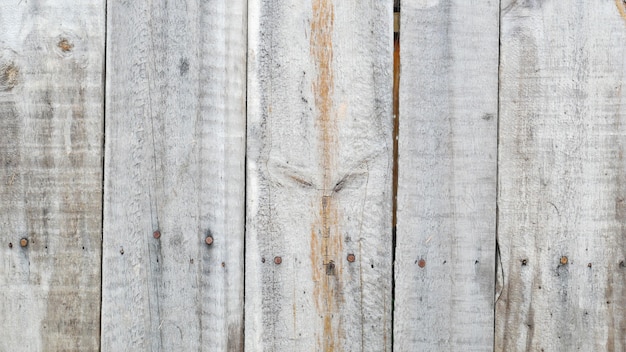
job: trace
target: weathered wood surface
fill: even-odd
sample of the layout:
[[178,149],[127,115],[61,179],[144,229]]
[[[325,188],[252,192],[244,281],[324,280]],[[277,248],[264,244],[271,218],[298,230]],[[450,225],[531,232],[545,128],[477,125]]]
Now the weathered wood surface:
[[498,289],[501,293],[496,303],[496,351],[626,351],[626,269],[624,263],[626,252],[626,164],[623,157],[626,144],[626,90],[622,88],[626,71],[626,17],[623,1],[503,1],[502,6],[500,120],[499,243],[501,258]]
[[248,130],[246,268],[246,351],[389,351],[391,346],[391,277],[392,99],[393,3],[352,0],[274,1],[249,2]]
[[[151,2],[113,0],[108,2],[105,182],[103,270],[102,351],[240,351],[243,347],[243,277],[246,19],[245,1],[155,1]],[[210,235],[214,242],[209,247],[204,240]]]
[[493,347],[493,318],[496,206],[498,19],[498,2],[455,1],[402,1],[400,34],[401,50],[399,153],[399,173],[395,278],[394,351],[491,351]]
[[[103,1],[91,1],[87,4],[60,0],[56,1],[2,1],[0,5],[0,351],[80,351],[97,350],[99,345],[100,291],[102,160],[104,30],[105,10]],[[22,237],[29,242],[24,248],[19,244]]]

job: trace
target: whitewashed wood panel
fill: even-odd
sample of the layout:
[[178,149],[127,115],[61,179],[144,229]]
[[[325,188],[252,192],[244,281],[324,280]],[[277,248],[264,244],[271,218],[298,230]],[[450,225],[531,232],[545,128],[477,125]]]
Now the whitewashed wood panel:
[[93,351],[99,348],[101,227],[104,30],[105,12],[104,1],[77,2],[59,0],[55,1],[0,1],[0,351]]
[[[244,220],[246,1],[134,1],[110,0],[108,4],[105,174],[103,270],[102,351],[240,351],[243,347],[243,242]],[[205,243],[206,237],[213,237],[212,246]]]
[[397,202],[397,239],[395,273],[394,351],[491,351],[493,347],[493,311],[495,256],[497,133],[498,2],[456,1],[403,1],[401,5],[400,50],[401,64],[399,114],[399,174]]
[[502,1],[502,11],[499,185],[499,244],[501,255],[498,288],[501,293],[496,303],[496,350],[504,351],[626,351],[626,269],[624,264],[626,252],[626,163],[623,156],[626,145],[626,91],[622,88],[626,75],[626,18],[623,0],[599,1]]
[[349,0],[278,1],[265,0],[249,2],[248,128],[246,272],[246,351],[389,351],[391,347],[392,154],[393,2]]

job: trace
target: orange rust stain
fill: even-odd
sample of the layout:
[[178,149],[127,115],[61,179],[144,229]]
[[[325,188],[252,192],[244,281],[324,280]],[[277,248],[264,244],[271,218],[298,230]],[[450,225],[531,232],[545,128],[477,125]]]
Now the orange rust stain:
[[333,194],[334,180],[337,167],[334,157],[337,149],[337,116],[333,102],[334,79],[332,66],[333,54],[333,45],[332,40],[334,20],[334,11],[332,0],[312,0],[312,13],[310,47],[310,53],[315,64],[316,76],[312,86],[315,99],[316,113],[316,122],[319,132],[320,164],[323,180],[319,204],[319,214],[317,222],[312,224],[311,243],[311,253],[312,273],[314,284],[314,299],[317,312],[323,321],[323,331],[318,336],[318,350],[328,352],[341,349],[338,342],[341,335],[341,319],[338,313],[342,297],[340,280],[342,267],[341,259],[342,241],[338,229],[339,217]]
[[625,0],[615,0],[616,5],[618,9],[619,13],[622,18],[626,19],[626,3],[623,1]]

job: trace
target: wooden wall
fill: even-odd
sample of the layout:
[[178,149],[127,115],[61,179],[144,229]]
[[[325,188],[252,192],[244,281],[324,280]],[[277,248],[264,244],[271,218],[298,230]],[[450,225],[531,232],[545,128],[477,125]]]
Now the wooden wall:
[[504,0],[498,1],[385,0],[131,1],[8,0],[0,3],[0,351],[622,351],[626,349],[626,122],[626,91],[621,90],[626,74],[626,3],[622,0]]

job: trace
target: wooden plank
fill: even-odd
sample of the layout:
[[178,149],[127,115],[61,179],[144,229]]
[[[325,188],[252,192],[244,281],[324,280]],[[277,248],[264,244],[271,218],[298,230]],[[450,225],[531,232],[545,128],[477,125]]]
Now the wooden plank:
[[493,347],[493,321],[497,129],[498,2],[455,1],[402,1],[400,34],[401,56],[399,135],[399,172],[394,311],[394,351],[491,351]]
[[623,0],[586,2],[556,1],[504,1],[502,7],[500,171],[499,212],[499,243],[502,262],[498,286],[501,293],[496,304],[496,349],[506,351],[624,351],[626,347],[626,269],[624,263],[626,252],[626,166],[623,157],[626,140],[626,90],[622,89],[626,71],[626,18]]
[[51,1],[2,1],[0,5],[0,155],[0,351],[80,351],[97,350],[99,345],[101,234],[103,86],[104,32],[105,9],[103,1],[78,2],[66,0]]
[[249,2],[248,130],[246,268],[246,350],[283,351],[389,351],[391,346],[391,273],[392,110],[393,3],[389,2],[351,0],[276,1]]
[[[246,28],[246,1],[150,1],[108,0],[105,180],[103,272],[102,351],[240,351],[243,347],[243,252],[244,206]],[[205,243],[206,237],[213,237],[212,246]]]

